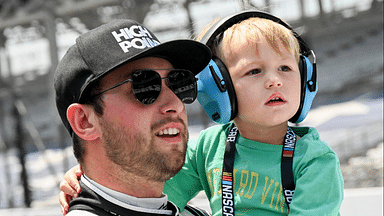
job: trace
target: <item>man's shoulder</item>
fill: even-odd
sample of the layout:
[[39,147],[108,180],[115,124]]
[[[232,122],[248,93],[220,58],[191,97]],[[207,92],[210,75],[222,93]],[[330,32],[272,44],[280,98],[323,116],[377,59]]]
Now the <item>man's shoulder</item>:
[[82,210],[75,210],[68,212],[67,216],[95,216],[95,215],[97,216],[97,214],[94,214],[94,213]]
[[180,216],[209,216],[212,214],[210,214],[206,211],[202,209],[191,205],[187,205],[187,207],[186,205],[184,209],[180,214]]
[[[197,207],[189,205],[187,205],[183,211],[178,215],[181,216],[211,216],[211,214],[210,214],[206,211]],[[73,210],[68,213],[67,216],[96,216],[99,214],[95,214],[91,212],[83,210]]]

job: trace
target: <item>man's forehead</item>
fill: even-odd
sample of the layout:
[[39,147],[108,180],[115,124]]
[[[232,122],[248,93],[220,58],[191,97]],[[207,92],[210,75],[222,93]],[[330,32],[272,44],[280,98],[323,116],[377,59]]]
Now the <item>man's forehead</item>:
[[140,59],[130,62],[121,66],[116,69],[119,70],[123,70],[126,72],[131,73],[137,70],[150,69],[172,69],[173,67],[171,63],[167,60],[163,58],[155,57],[148,57]]
[[103,78],[103,80],[107,80],[116,79],[122,81],[121,79],[126,79],[131,77],[134,72],[142,70],[152,70],[156,71],[161,74],[167,74],[170,70],[174,69],[171,63],[168,61],[164,59],[156,57],[150,57],[141,59],[125,64],[124,64],[117,68],[112,71],[107,76]]

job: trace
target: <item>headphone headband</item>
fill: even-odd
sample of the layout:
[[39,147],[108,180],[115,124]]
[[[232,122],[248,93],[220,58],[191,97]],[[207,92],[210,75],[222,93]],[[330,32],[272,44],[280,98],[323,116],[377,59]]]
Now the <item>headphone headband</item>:
[[212,48],[213,43],[216,37],[227,29],[236,24],[242,21],[252,17],[257,17],[267,19],[275,22],[283,26],[292,31],[292,32],[295,37],[299,41],[300,51],[302,55],[307,56],[311,55],[311,50],[302,38],[285,22],[279,18],[270,14],[266,12],[253,10],[247,10],[249,11],[244,11],[222,18],[210,27],[210,28],[204,35],[200,41],[205,44],[209,47]]

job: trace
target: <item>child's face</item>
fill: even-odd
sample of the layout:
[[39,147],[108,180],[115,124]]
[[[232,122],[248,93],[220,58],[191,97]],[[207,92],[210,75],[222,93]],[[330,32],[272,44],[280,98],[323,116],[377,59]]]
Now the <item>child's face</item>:
[[257,48],[244,40],[237,43],[233,43],[228,46],[223,45],[222,49],[224,56],[226,65],[232,78],[237,97],[238,105],[238,115],[235,120],[237,125],[241,124],[245,126],[256,127],[267,127],[285,124],[297,112],[300,102],[300,74],[297,61],[294,55],[290,52],[279,42],[280,52],[277,52],[263,39],[258,43]]

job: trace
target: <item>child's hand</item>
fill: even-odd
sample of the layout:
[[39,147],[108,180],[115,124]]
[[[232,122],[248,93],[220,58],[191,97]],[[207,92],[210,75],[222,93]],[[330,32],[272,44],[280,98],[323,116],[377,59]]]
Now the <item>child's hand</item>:
[[78,179],[80,179],[80,176],[84,173],[81,169],[80,165],[77,165],[72,168],[66,172],[63,179],[60,184],[60,189],[61,191],[59,195],[59,201],[61,205],[61,210],[64,216],[65,215],[66,215],[68,211],[69,207],[69,203],[72,199],[77,197],[81,190]]

